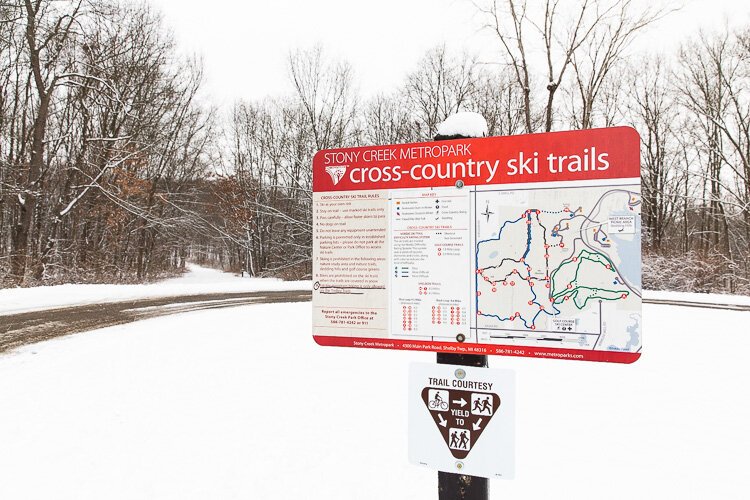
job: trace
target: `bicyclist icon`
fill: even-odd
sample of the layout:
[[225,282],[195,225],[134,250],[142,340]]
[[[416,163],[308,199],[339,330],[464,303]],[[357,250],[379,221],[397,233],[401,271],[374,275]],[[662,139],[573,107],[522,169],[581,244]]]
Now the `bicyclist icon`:
[[430,389],[428,396],[428,408],[432,411],[447,411],[449,407],[449,392],[445,390]]

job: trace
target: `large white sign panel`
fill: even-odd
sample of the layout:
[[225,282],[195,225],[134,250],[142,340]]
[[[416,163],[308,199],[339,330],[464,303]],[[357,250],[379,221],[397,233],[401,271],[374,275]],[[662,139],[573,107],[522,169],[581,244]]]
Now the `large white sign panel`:
[[313,336],[320,345],[437,351],[458,354],[502,355],[631,363],[639,358],[642,346],[639,137],[632,128],[605,129],[320,151],[313,164]]
[[515,372],[508,370],[500,370],[452,365],[438,365],[426,363],[413,363],[410,368],[409,389],[409,458],[411,463],[447,472],[490,478],[512,479],[514,475],[515,445]]

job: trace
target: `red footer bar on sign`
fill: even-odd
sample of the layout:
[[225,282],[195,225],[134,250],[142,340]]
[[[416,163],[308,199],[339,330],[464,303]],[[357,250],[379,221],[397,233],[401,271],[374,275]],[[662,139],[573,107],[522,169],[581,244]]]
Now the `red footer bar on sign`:
[[586,361],[611,362],[629,364],[634,362],[640,358],[641,353],[608,351],[601,351],[570,349],[552,349],[537,347],[484,344],[459,343],[393,339],[381,339],[350,337],[322,336],[313,336],[315,342],[322,346],[355,347],[381,349],[392,349],[480,355],[496,355],[553,359],[564,359]]

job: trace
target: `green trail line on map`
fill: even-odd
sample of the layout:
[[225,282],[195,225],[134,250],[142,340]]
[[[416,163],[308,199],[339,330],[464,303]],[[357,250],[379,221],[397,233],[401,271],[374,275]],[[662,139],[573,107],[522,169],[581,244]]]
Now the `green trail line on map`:
[[[550,275],[553,286],[551,295],[554,300],[553,304],[557,304],[572,297],[575,305],[579,310],[583,309],[589,300],[593,299],[610,300],[616,300],[625,299],[630,293],[626,290],[612,290],[580,285],[577,282],[581,267],[586,261],[601,265],[611,272],[616,273],[614,264],[605,255],[598,253],[594,253],[584,249],[578,256],[571,257],[562,262]],[[555,279],[556,276],[561,269],[570,264],[577,264],[574,276],[571,281],[566,284],[562,291],[557,292],[559,289]],[[588,296],[584,299],[583,304],[578,304],[578,298],[580,290],[591,290],[594,294]],[[616,297],[612,297],[601,295],[596,295],[600,293],[617,295]]]

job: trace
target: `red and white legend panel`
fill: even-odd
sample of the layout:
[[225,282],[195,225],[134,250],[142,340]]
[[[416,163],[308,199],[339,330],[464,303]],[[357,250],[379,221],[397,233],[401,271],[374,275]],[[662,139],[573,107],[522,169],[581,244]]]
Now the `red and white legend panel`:
[[471,280],[467,279],[467,267],[470,260],[469,236],[470,226],[470,190],[450,187],[429,189],[404,189],[392,191],[390,207],[390,225],[392,230],[390,292],[392,310],[402,313],[392,315],[392,332],[419,337],[444,338],[454,340],[460,335],[469,338],[469,329],[467,324],[468,298],[471,294]]
[[410,305],[402,305],[402,332],[406,333],[407,332],[415,331],[418,326],[416,315],[416,308],[414,308]]
[[465,309],[460,305],[451,305],[450,307],[443,305],[433,305],[431,314],[432,318],[431,324],[434,325],[448,324],[457,326],[466,325],[467,318]]

